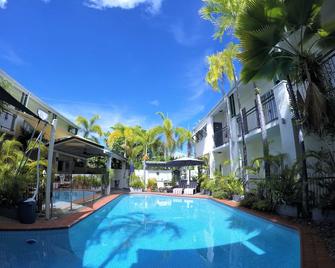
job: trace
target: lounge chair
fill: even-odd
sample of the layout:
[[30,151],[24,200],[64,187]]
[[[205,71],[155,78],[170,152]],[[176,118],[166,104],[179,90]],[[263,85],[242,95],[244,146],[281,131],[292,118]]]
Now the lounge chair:
[[179,195],[183,194],[183,190],[185,189],[181,188],[173,188],[173,194],[181,194]]
[[189,187],[184,189],[184,194],[193,195],[195,194],[197,186],[197,182],[190,182],[190,183]]

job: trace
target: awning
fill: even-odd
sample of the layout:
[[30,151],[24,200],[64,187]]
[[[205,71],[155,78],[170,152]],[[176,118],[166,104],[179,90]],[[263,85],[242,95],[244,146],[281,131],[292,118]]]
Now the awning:
[[179,167],[190,166],[194,166],[203,165],[204,163],[204,161],[194,158],[187,157],[183,157],[178,159],[176,159],[168,162],[165,164],[169,167]]
[[94,142],[84,138],[77,136],[70,136],[68,137],[62,138],[55,141],[54,148],[55,151],[58,152],[65,154],[71,155],[76,157],[83,158],[87,159],[96,156],[104,156],[109,155],[110,152],[104,148],[105,147]]
[[5,102],[13,106],[19,110],[28,114],[38,119],[38,120],[42,120],[42,119],[38,117],[35,113],[30,110],[25,106],[21,103],[8,92],[2,87],[0,85],[0,100]]
[[149,167],[162,168],[167,168],[166,162],[162,161],[147,161],[145,162],[146,166],[146,167],[151,168]]

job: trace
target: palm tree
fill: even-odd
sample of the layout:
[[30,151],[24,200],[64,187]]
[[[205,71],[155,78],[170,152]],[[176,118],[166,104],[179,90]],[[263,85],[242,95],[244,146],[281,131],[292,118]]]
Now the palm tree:
[[154,149],[154,145],[156,144],[158,139],[159,139],[160,129],[156,127],[146,130],[142,129],[138,129],[136,133],[136,139],[139,144],[140,144],[142,152],[142,157],[144,161],[149,159],[149,152],[153,153]]
[[[303,209],[304,214],[308,215],[307,192],[307,170],[303,132],[303,125],[307,130],[315,132],[321,135],[334,130],[334,109],[334,99],[330,94],[322,78],[320,60],[322,56],[319,51],[328,51],[333,48],[335,41],[335,28],[331,24],[321,25],[321,16],[322,0],[270,0],[248,1],[244,12],[239,16],[236,34],[240,38],[243,51],[240,56],[243,63],[242,78],[244,82],[259,78],[272,78],[276,75],[287,77],[288,87],[287,87],[298,128],[298,139],[301,149],[301,158],[303,159],[301,176],[303,189],[302,193]],[[301,85],[305,88],[306,96],[305,101],[297,90],[297,96],[293,89],[292,79],[297,86]]]
[[239,112],[240,114],[240,123],[242,142],[242,175],[244,181],[246,179],[245,168],[248,164],[247,163],[247,151],[245,139],[245,119],[242,113],[242,109],[240,101],[239,88],[239,84],[237,80],[237,77],[234,64],[234,60],[236,59],[238,52],[238,45],[231,43],[229,43],[226,49],[222,51],[208,57],[209,70],[206,76],[206,80],[215,90],[219,90],[219,81],[222,80],[224,75],[225,75],[231,84],[233,81],[236,88],[236,94]]
[[182,149],[185,143],[186,143],[187,149],[187,156],[190,157],[193,153],[193,149],[194,141],[192,132],[186,129],[181,127],[177,127],[175,131],[177,139],[177,141],[176,143],[178,147]]
[[162,125],[158,126],[157,128],[159,133],[162,134],[163,138],[164,148],[164,159],[168,161],[168,157],[171,157],[171,155],[174,150],[176,145],[175,138],[175,130],[172,122],[171,119],[166,116],[161,112],[157,112],[157,114],[161,117],[162,121]]
[[199,12],[202,18],[210,21],[216,27],[216,31],[213,38],[218,39],[216,38],[222,39],[223,33],[233,33],[236,25],[238,17],[243,11],[247,0],[203,0],[204,5]]
[[[328,51],[334,48],[335,40],[335,27],[321,25],[321,10],[323,1],[317,0],[270,0],[260,0],[247,3],[245,11],[239,18],[236,34],[241,41],[243,51],[239,56],[243,62],[242,79],[246,82],[256,78],[272,78],[276,75],[290,76],[288,80],[305,87],[306,95],[304,100],[297,90],[297,102],[295,114],[300,114],[305,128],[321,135],[330,130],[334,130],[334,123],[332,119],[335,113],[333,108],[334,98],[330,96],[328,88],[322,78],[321,67],[322,51]],[[291,83],[288,90],[293,90]]]
[[89,120],[82,116],[78,116],[76,119],[76,122],[80,128],[81,133],[82,131],[82,136],[87,139],[93,140],[94,142],[99,143],[99,139],[97,138],[103,136],[103,132],[100,126],[95,123],[100,119],[100,116],[98,115],[94,115],[94,116],[89,119]]

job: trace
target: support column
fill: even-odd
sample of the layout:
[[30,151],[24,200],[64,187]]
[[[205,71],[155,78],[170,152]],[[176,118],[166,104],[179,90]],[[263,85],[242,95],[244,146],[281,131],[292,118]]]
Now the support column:
[[122,173],[120,174],[123,174],[121,180],[120,178],[119,187],[122,188],[130,186],[128,185],[130,184],[126,182],[126,162],[124,161],[122,161]]
[[109,195],[111,191],[112,182],[111,169],[112,157],[109,153],[107,160],[106,167],[106,176],[108,181],[108,185],[106,190],[106,194]]
[[229,145],[230,167],[230,171],[233,172],[237,171],[239,167],[239,157],[238,136],[238,127],[236,117],[232,118],[231,116],[231,112],[228,98],[226,96],[227,114],[227,123],[229,127]]
[[210,178],[212,178],[214,177],[215,169],[215,159],[213,150],[215,146],[214,141],[214,133],[213,120],[214,122],[213,116],[211,116],[208,118],[207,125],[207,134],[205,148],[206,146],[209,153],[209,164]]
[[286,86],[286,82],[280,82],[273,90],[274,96],[277,109],[277,115],[279,124],[280,132],[282,153],[286,154],[285,164],[292,165],[296,161],[297,157],[296,146],[296,142],[294,136],[294,129],[292,119],[292,115],[289,97],[287,91]]
[[46,219],[50,219],[50,197],[51,189],[52,173],[53,155],[55,138],[57,123],[57,119],[53,119],[51,127],[50,139],[49,143],[48,154],[48,161],[47,172],[46,191],[45,209],[46,211]]

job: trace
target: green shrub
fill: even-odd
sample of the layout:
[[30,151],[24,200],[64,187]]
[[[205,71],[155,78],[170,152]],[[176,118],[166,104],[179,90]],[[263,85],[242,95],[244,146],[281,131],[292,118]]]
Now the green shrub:
[[247,208],[251,208],[255,202],[256,203],[258,200],[258,199],[255,193],[247,193],[244,198],[244,199],[240,201],[240,206],[247,207]]
[[216,175],[214,181],[214,185],[211,185],[213,196],[217,198],[227,198],[232,199],[233,194],[234,195],[239,195],[243,194],[243,184],[240,179],[234,174],[236,173],[231,173],[226,176],[223,176],[219,174]]
[[129,186],[135,188],[139,188],[144,189],[144,184],[140,178],[141,177],[137,176],[133,173],[130,177],[130,181]]
[[251,207],[253,209],[261,211],[270,212],[274,210],[274,207],[272,203],[268,200],[259,200],[255,202],[254,202]]
[[157,182],[155,178],[149,178],[147,184],[147,188],[153,191],[157,190]]

